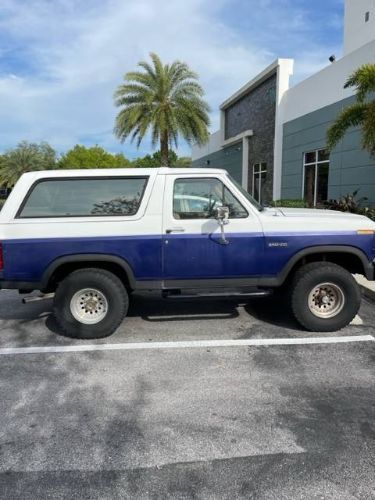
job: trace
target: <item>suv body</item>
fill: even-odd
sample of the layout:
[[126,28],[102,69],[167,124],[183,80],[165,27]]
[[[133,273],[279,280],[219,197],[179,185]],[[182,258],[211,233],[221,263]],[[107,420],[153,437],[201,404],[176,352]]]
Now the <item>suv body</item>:
[[[2,247],[0,287],[30,291],[55,292],[55,312],[61,325],[69,334],[84,337],[107,336],[120,321],[108,322],[114,308],[121,308],[121,320],[127,312],[129,293],[136,290],[162,290],[164,295],[261,294],[283,286],[300,294],[299,284],[306,273],[314,275],[304,286],[316,287],[315,294],[308,289],[302,305],[291,304],[298,320],[308,329],[327,330],[344,326],[359,307],[359,292],[350,273],[359,273],[374,280],[375,223],[366,217],[326,210],[270,208],[262,208],[223,169],[193,169],[160,168],[156,169],[117,169],[42,171],[23,174],[0,212],[0,239]],[[125,298],[122,304],[110,304],[108,295],[91,279],[95,273],[114,282],[115,292]],[[73,290],[95,290],[101,293],[94,300],[78,294],[73,301]],[[339,305],[335,315],[329,300],[336,301]],[[305,305],[306,299],[308,305],[304,315],[295,311]],[[335,273],[345,275],[337,285],[334,279]],[[225,215],[219,214],[221,206],[228,207]],[[104,303],[101,313],[93,306]],[[348,302],[354,302],[356,306],[348,309]],[[321,274],[321,269],[326,269],[326,279]],[[69,295],[64,302],[62,292]],[[78,312],[78,301],[83,312]],[[324,316],[324,310],[333,312]]]

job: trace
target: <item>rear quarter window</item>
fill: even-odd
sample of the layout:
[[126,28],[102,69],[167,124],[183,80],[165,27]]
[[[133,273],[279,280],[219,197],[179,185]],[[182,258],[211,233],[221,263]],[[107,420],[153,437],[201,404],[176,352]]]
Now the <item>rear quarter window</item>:
[[17,218],[75,217],[96,216],[128,216],[135,215],[139,208],[148,179],[147,177],[116,177],[106,178],[95,178],[45,179],[35,183],[30,190],[19,210]]

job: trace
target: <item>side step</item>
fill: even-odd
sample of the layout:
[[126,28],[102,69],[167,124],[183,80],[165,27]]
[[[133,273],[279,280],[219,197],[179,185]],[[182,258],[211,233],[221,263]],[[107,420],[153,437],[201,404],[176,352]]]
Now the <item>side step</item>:
[[209,291],[197,290],[196,292],[192,290],[190,291],[170,290],[164,290],[162,293],[162,297],[169,300],[184,300],[186,299],[190,300],[195,299],[206,299],[216,298],[220,299],[231,298],[241,298],[243,299],[255,297],[265,297],[273,294],[272,290],[261,290],[257,289],[252,291],[238,291],[233,290],[223,291]]
[[25,297],[22,299],[22,303],[25,304],[38,301],[47,300],[53,298],[55,294],[53,293],[46,293],[48,294],[43,294]]

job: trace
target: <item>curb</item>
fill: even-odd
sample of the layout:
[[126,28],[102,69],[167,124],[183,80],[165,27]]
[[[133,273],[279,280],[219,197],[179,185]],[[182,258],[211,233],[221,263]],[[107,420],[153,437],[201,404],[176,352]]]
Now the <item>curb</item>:
[[361,291],[363,296],[364,296],[372,301],[374,301],[375,303],[375,291],[370,289],[365,286],[360,284]]
[[375,302],[375,282],[366,280],[363,275],[356,275],[354,276],[357,282],[360,287],[362,295],[371,300]]

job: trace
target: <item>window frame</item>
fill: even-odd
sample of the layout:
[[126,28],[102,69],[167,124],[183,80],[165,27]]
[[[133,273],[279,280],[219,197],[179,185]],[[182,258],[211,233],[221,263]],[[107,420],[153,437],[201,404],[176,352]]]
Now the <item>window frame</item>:
[[185,176],[187,177],[181,176],[183,177],[177,177],[173,180],[172,199],[171,197],[172,207],[172,219],[179,222],[184,221],[202,221],[215,220],[215,217],[203,218],[199,218],[191,217],[193,218],[176,219],[174,209],[174,199],[175,187],[176,181],[183,180],[215,180],[220,182],[230,193],[239,204],[247,215],[244,217],[238,217],[232,218],[228,216],[229,220],[244,220],[249,218],[249,211],[233,192],[227,184],[223,180],[223,179],[215,176],[209,177],[199,177]]
[[[254,199],[260,204],[262,204],[261,189],[261,174],[263,173],[267,174],[267,162],[259,162],[254,164],[253,163],[252,182],[252,192],[251,194]],[[256,200],[254,192],[255,181],[255,177],[256,173],[258,175],[258,180],[257,182],[258,186],[259,200]],[[258,167],[258,171],[256,172],[255,171],[255,167]],[[266,166],[264,167],[261,166]]]
[[[103,218],[107,219],[112,217],[116,218],[135,217],[139,213],[146,189],[149,184],[150,175],[141,175],[133,176],[127,175],[129,176],[89,176],[45,177],[38,179],[30,186],[17,211],[15,217],[16,220],[39,219],[61,219],[65,218],[70,219]],[[55,215],[22,216],[22,212],[36,186],[44,182],[53,181],[62,181],[60,182],[79,180],[118,180],[120,179],[144,179],[145,181],[138,205],[137,211],[133,214],[107,214],[65,215]]]
[[[302,199],[305,200],[305,189],[306,171],[306,167],[310,166],[314,166],[314,194],[313,207],[316,207],[317,203],[317,192],[318,170],[319,166],[324,164],[328,164],[328,173],[329,171],[330,163],[331,163],[330,159],[330,155],[328,153],[328,159],[324,160],[319,160],[319,152],[328,150],[325,147],[314,150],[310,150],[303,153],[303,164],[302,168],[303,170],[302,175]],[[311,153],[315,153],[315,162],[305,162],[306,155]]]

